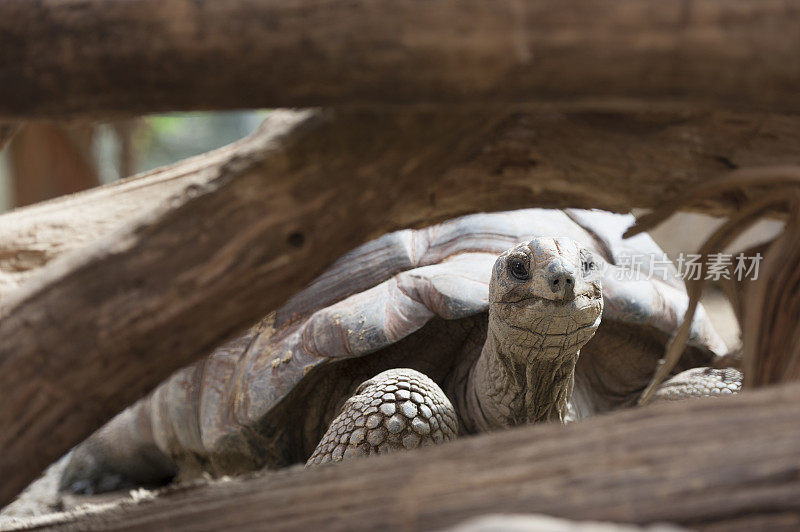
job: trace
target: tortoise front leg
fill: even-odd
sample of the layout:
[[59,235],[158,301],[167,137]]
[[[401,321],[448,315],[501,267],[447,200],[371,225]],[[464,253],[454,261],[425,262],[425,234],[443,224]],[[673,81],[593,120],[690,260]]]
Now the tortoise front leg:
[[455,439],[458,431],[456,414],[452,405],[439,386],[424,374],[408,368],[386,370],[361,384],[354,395],[346,401],[341,412],[334,420],[307,462],[307,466],[372,454],[381,454],[400,449],[411,449]]
[[743,377],[742,373],[736,369],[732,368],[717,369],[708,367],[698,367],[681,372],[661,384],[654,394],[651,402],[678,400],[696,397],[710,397],[728,395],[738,393],[741,389]]

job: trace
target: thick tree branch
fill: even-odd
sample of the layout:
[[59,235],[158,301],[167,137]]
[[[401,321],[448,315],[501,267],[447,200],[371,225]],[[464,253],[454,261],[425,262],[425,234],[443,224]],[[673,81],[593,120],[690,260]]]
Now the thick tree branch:
[[650,406],[599,417],[570,426],[538,425],[464,439],[443,446],[325,466],[312,470],[295,468],[253,478],[214,482],[210,485],[169,491],[154,500],[121,507],[94,515],[66,517],[56,529],[107,530],[136,529],[246,529],[267,526],[272,530],[439,530],[474,516],[490,513],[540,513],[572,519],[641,524],[670,522],[698,530],[795,529],[800,523],[800,479],[796,455],[800,445],[800,384],[791,384],[724,399],[698,400]]
[[[488,112],[388,113],[307,111],[273,113],[264,130],[237,144],[144,177],[15,212],[0,218],[0,261],[8,289],[0,301],[0,385],[5,406],[0,412],[0,503],[10,498],[48,464],[176,369],[209,352],[219,341],[256,321],[312,279],[341,254],[370,238],[397,228],[424,225],[463,213],[535,206],[599,207],[616,210],[655,205],[672,191],[721,171],[727,164],[799,161],[798,142],[786,142],[800,131],[793,119],[720,115],[641,115],[612,118],[601,115],[505,115]],[[709,206],[718,211],[737,207],[737,197]]]
[[435,103],[547,103],[595,107],[666,104],[751,110],[800,111],[800,15],[791,0],[577,0],[569,2],[502,0],[384,0],[322,1],[317,0],[196,2],[184,0],[152,0],[57,2],[45,0],[2,0],[0,10],[0,117],[24,118],[134,114],[166,110],[358,104]]

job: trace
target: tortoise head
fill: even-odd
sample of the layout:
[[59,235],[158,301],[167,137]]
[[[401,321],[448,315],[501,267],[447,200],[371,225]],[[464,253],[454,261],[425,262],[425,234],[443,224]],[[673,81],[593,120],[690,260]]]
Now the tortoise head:
[[600,260],[577,242],[568,238],[537,238],[521,244],[499,255],[494,266],[489,290],[490,314],[493,320],[503,322],[505,334],[513,335],[512,342],[545,349],[578,351],[592,336],[599,325],[603,306],[601,284],[599,278]]

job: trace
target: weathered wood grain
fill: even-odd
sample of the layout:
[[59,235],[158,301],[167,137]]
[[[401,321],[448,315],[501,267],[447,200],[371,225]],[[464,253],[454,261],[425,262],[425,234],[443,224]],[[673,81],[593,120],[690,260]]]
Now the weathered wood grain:
[[608,521],[643,525],[661,522],[675,523],[696,530],[796,530],[800,525],[800,467],[797,460],[800,447],[800,385],[792,384],[746,393],[736,397],[663,404],[615,413],[568,426],[531,426],[470,438],[437,447],[326,466],[313,470],[294,468],[247,479],[236,479],[169,491],[154,500],[86,516],[69,517],[57,524],[54,529],[109,530],[160,529],[178,530],[255,529],[286,530],[437,530],[486,513],[538,513],[578,520]]
[[0,8],[0,117],[26,118],[134,114],[171,110],[364,104],[541,103],[596,108],[665,105],[800,112],[800,14],[792,0],[574,0],[570,2],[503,0],[387,0],[321,1],[317,0],[196,2],[187,0],[152,0],[57,2],[46,0],[2,0]]
[[[793,118],[717,114],[608,116],[604,115],[516,114],[468,111],[406,112],[337,111],[275,112],[261,132],[233,146],[153,174],[0,217],[3,268],[9,288],[0,300],[0,384],[5,405],[0,411],[0,503],[6,502],[51,461],[168,375],[275,308],[346,251],[372,237],[397,228],[424,225],[464,213],[535,206],[572,206],[627,210],[633,206],[653,206],[675,190],[737,164],[798,162],[798,143],[782,142],[799,134]],[[713,212],[736,208],[738,199],[733,197],[707,207]],[[25,282],[16,283],[15,266]]]

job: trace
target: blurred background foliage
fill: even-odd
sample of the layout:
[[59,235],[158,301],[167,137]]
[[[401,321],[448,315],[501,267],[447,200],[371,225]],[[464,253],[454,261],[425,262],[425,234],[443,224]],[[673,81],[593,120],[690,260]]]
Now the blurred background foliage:
[[264,110],[255,111],[174,113],[99,124],[71,124],[67,125],[39,122],[26,122],[0,154],[0,212],[106,183],[211,150],[239,139],[255,130],[269,112]]

